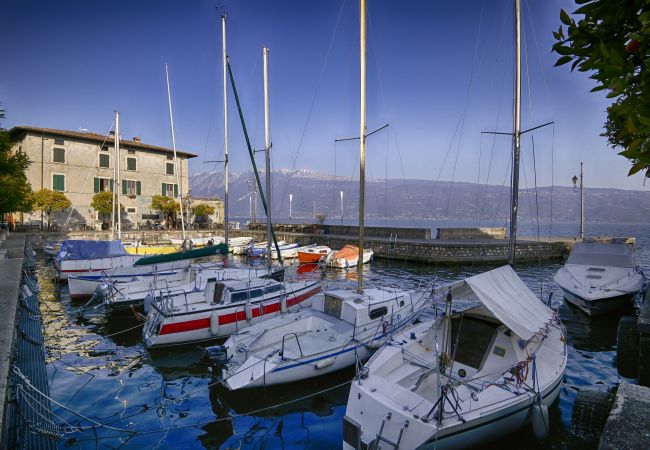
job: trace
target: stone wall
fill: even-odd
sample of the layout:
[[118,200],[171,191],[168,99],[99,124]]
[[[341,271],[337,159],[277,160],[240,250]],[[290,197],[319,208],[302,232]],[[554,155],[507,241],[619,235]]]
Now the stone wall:
[[482,227],[478,228],[437,228],[437,239],[441,240],[456,239],[506,239],[506,229],[502,227]]

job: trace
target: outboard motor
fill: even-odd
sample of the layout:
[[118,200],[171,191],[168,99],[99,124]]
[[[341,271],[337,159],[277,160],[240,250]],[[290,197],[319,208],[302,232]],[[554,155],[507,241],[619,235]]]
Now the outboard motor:
[[220,345],[215,345],[202,348],[201,359],[202,363],[209,365],[209,371],[213,373],[213,377],[219,378],[223,378],[223,371],[228,361],[227,347]]

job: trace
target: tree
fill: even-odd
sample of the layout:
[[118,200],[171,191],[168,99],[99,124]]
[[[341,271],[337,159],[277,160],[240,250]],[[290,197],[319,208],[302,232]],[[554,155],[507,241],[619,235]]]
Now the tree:
[[47,231],[50,231],[50,226],[51,214],[61,210],[68,209],[71,205],[71,201],[62,193],[45,188],[36,191],[33,195],[34,206],[36,210],[43,211],[47,216]]
[[180,205],[174,198],[166,196],[158,195],[153,195],[151,203],[150,208],[162,213],[168,225],[174,221],[175,214],[180,210]]
[[[28,212],[32,210],[32,191],[26,177],[25,172],[30,163],[26,154],[21,151],[12,152],[12,143],[6,130],[0,127],[0,214],[15,212]],[[4,118],[4,111],[0,109],[0,118]]]
[[561,26],[557,32],[553,32],[556,41],[552,50],[561,56],[554,65],[559,66],[572,62],[571,70],[590,73],[589,77],[597,82],[592,92],[603,90],[607,91],[607,97],[613,99],[612,105],[608,107],[604,135],[612,148],[624,149],[619,154],[629,159],[632,164],[628,176],[644,170],[646,177],[650,177],[650,75],[646,66],[650,58],[650,0],[623,0],[619,1],[603,0],[575,0],[579,7],[572,15],[583,15],[577,21],[564,10],[560,11]]
[[113,192],[103,191],[94,195],[91,202],[91,207],[97,211],[102,217],[102,223],[103,225],[107,223],[107,217],[111,217],[110,216],[113,210]]
[[316,217],[318,224],[322,225],[325,221],[327,217],[328,216],[324,213],[319,213],[315,215],[317,216]]
[[215,208],[205,203],[200,203],[191,207],[192,212],[197,218],[199,223],[207,222],[208,216],[214,214]]

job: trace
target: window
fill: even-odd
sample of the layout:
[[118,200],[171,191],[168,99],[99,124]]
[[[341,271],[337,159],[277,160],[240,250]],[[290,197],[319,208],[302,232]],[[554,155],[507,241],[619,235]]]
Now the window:
[[134,207],[127,207],[126,210],[127,214],[136,214],[136,208]]
[[65,149],[63,148],[59,148],[55,147],[54,149],[53,147],[53,154],[52,161],[58,163],[65,163]]
[[61,174],[53,174],[52,177],[52,189],[55,191],[65,191],[65,175]]
[[57,145],[64,145],[64,139],[59,138],[55,138],[54,140],[54,144]]
[[133,157],[127,157],[127,170],[132,171],[136,171],[137,169],[137,159]]
[[141,185],[140,181],[130,180],[122,180],[122,193],[131,197],[135,197],[137,195],[141,195]]
[[135,154],[135,150],[131,149],[128,149],[127,152],[129,154]]
[[167,162],[166,165],[166,174],[169,175],[173,175],[174,173],[174,163]]
[[163,196],[176,197],[178,196],[178,185],[176,184],[166,183],[162,183],[162,194]]
[[96,177],[95,179],[94,177],[94,191],[95,193],[107,191],[113,191],[113,180],[108,178],[100,178]]
[[173,160],[173,154],[169,153],[168,155],[167,153],[167,160]]
[[382,307],[371,310],[370,309],[369,316],[371,320],[373,320],[377,319],[386,315],[388,311],[387,307],[386,306],[382,306]]
[[108,152],[109,150],[108,146],[105,145],[101,147],[101,151],[105,151]]
[[110,167],[110,156],[107,154],[99,154],[99,167],[108,168]]

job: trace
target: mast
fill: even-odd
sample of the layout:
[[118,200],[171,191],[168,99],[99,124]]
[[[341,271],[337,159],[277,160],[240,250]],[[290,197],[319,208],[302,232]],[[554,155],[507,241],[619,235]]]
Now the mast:
[[182,186],[180,180],[179,167],[177,163],[177,158],[174,127],[173,118],[171,97],[170,90],[170,85],[168,71],[168,67],[166,63],[165,66],[167,85],[168,101],[170,118],[171,130],[172,143],[174,160],[174,171],[178,188],[179,201],[180,207],[180,211],[182,230],[182,238],[184,243],[186,238],[183,211],[183,207]]
[[583,161],[580,164],[580,208],[581,212],[580,223],[580,239],[583,240],[584,238],[584,194],[583,171]]
[[117,223],[118,239],[122,240],[121,239],[121,215],[120,192],[121,183],[120,166],[120,143],[119,120],[119,112],[115,111],[115,155],[115,168],[117,176],[114,189],[116,194],[117,200],[116,208],[117,214]]
[[515,0],[515,69],[514,92],[513,119],[513,143],[512,166],[511,204],[510,225],[509,260],[510,265],[514,266],[516,249],[517,225],[520,156],[521,120],[521,99],[520,101],[521,88],[521,0]]
[[272,239],[271,226],[271,173],[270,150],[271,146],[270,131],[269,84],[268,70],[269,48],[263,47],[264,95],[264,112],[265,134],[265,145],[266,181],[267,225],[267,248],[266,253],[267,265],[270,271],[271,263],[271,243]]
[[228,201],[229,181],[228,162],[229,164],[228,151],[228,125],[227,90],[227,61],[226,38],[226,17],[224,13],[222,16],[222,52],[223,74],[223,96],[224,118],[224,213],[225,245],[228,246],[229,240],[229,212]]
[[366,109],[366,0],[360,0],[360,131],[359,135],[360,143],[360,177],[359,181],[360,185],[359,196],[359,250],[357,270],[358,280],[357,293],[363,294],[363,265],[364,239],[365,175],[365,149]]
[[[116,139],[114,136],[114,161],[113,166],[114,168],[113,173],[113,177],[111,181],[112,185],[111,186],[112,203],[111,208],[111,240],[115,240],[115,219],[116,197],[116,193],[115,188],[117,177],[117,167],[116,165],[118,160],[117,155],[115,151],[115,145]],[[114,111],[117,120],[118,113],[117,111]]]

